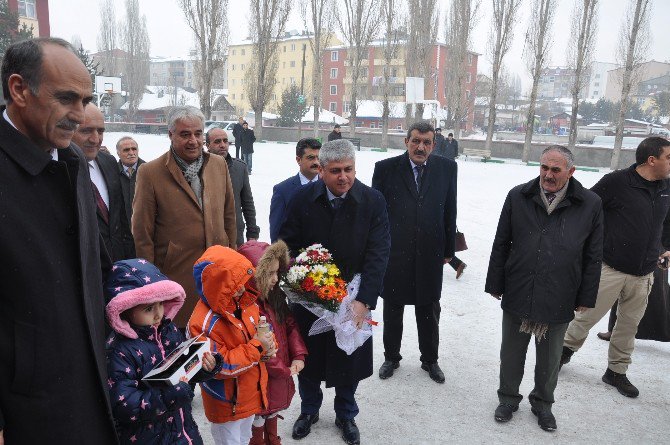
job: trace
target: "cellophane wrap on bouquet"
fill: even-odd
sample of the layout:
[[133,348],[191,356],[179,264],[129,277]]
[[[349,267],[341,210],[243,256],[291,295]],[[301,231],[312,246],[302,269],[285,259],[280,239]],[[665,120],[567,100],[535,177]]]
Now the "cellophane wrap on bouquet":
[[336,342],[337,346],[341,349],[348,355],[350,355],[367,340],[372,336],[372,326],[368,323],[363,323],[363,328],[357,329],[353,320],[354,316],[352,308],[352,303],[355,299],[359,289],[361,277],[360,274],[356,274],[352,280],[347,286],[347,295],[342,301],[338,308],[337,312],[330,311],[320,304],[304,300],[304,297],[299,293],[294,291],[288,286],[282,286],[291,302],[299,304],[319,318],[313,323],[309,331],[309,336],[319,334],[333,330],[335,334]]

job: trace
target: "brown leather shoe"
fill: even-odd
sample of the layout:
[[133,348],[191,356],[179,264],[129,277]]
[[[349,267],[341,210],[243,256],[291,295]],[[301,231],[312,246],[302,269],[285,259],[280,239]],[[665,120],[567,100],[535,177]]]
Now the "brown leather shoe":
[[456,271],[456,279],[459,279],[463,273],[465,268],[468,266],[464,263],[461,263],[458,267]]
[[609,331],[607,332],[597,333],[597,337],[602,340],[606,341],[610,341],[612,333],[613,332]]

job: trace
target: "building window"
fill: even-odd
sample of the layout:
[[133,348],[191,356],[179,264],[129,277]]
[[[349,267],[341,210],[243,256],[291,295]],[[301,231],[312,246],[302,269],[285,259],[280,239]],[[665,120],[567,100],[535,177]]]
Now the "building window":
[[241,96],[241,100],[244,100],[244,95],[242,92]]
[[235,93],[232,94],[232,99],[235,100]]
[[466,99],[469,100],[471,96],[471,92],[470,90],[466,90]]
[[469,71],[467,74],[466,83],[471,83],[472,77],[471,73]]
[[232,51],[232,55],[235,56],[236,55],[236,51],[234,48]]
[[295,79],[294,77],[290,77],[290,83],[291,85],[295,85],[296,81],[295,83]]
[[278,95],[274,94],[273,93],[272,98],[275,102],[277,100],[277,96]]
[[596,87],[600,86],[599,85],[599,82],[595,82],[594,85]]
[[599,79],[600,78],[600,74],[598,72],[595,76],[596,79]]
[[373,129],[375,128],[375,122],[370,122],[370,128]]
[[295,43],[292,43],[291,46],[291,51],[295,51],[296,47]]
[[36,19],[36,11],[35,0],[18,0],[18,10],[19,16],[24,17]]
[[241,55],[245,55],[245,49],[241,49]]
[[468,54],[468,64],[471,65],[473,64],[473,56],[472,54]]
[[339,59],[339,52],[337,51],[331,51],[331,61],[338,61]]
[[235,86],[235,79],[232,79],[232,86]]
[[346,113],[350,112],[350,101],[349,103],[348,101],[344,103],[344,110],[342,110]]
[[336,79],[338,74],[338,69],[336,68],[331,68],[330,73],[330,78],[332,79]]
[[329,111],[335,113],[336,113],[337,109],[337,102],[330,102],[329,105]]
[[330,85],[330,95],[337,95],[337,85]]
[[598,95],[599,93],[598,89],[597,91],[596,89],[593,93],[594,95]]
[[283,45],[283,52],[286,52],[286,45]]
[[245,69],[245,64],[241,64],[241,70],[244,71]]
[[294,68],[295,66],[295,61],[291,61],[290,63],[290,67]]
[[232,71],[235,71],[236,69],[236,65],[234,64],[232,64]]

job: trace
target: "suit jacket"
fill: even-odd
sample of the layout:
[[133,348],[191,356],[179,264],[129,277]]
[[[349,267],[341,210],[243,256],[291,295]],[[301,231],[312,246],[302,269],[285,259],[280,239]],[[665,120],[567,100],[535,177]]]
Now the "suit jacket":
[[237,235],[236,244],[240,247],[245,241],[244,233],[245,225],[245,220],[247,229],[246,236],[247,239],[251,238],[258,239],[260,233],[260,229],[256,223],[256,211],[250,184],[247,166],[243,161],[233,158],[229,153],[226,158],[234,194],[236,214]]
[[278,238],[279,231],[283,222],[284,222],[286,210],[290,201],[295,194],[302,186],[299,175],[298,173],[294,176],[290,177],[274,186],[271,202],[269,218],[271,242],[275,242]]
[[418,192],[408,153],[377,162],[373,173],[372,186],[383,194],[386,200],[390,223],[391,243],[391,254],[384,281],[384,290],[382,298],[395,304],[411,304],[421,305],[440,300],[444,259],[454,256],[456,222],[457,166],[455,162],[439,156],[430,156],[423,174],[422,189]]
[[138,158],[136,169],[130,177],[127,176],[122,163],[118,160],[119,174],[126,215],[129,228],[131,226],[132,208],[132,202],[134,197],[137,174],[140,166],[146,162],[140,158]]
[[96,211],[100,233],[104,241],[107,251],[113,262],[125,259],[134,258],[135,254],[134,243],[127,218],[120,177],[119,178],[117,162],[113,156],[103,152],[99,152],[96,158],[97,163],[107,186],[109,197],[109,219],[108,224],[103,218],[99,210]]
[[83,154],[75,145],[58,150],[58,162],[0,117],[0,205],[3,227],[0,231],[0,369],[0,425],[6,444],[67,443],[116,444],[114,425],[109,405],[105,351],[105,330],[100,253],[100,240],[88,167]]
[[146,163],[138,171],[135,197],[133,203],[132,227],[137,255],[155,264],[164,274],[184,287],[186,294],[186,301],[174,320],[178,327],[185,327],[198,299],[193,276],[193,265],[206,249],[214,244],[234,248],[237,235],[235,201],[229,172],[224,158],[204,153],[204,162],[200,173],[203,187],[202,207],[173,157],[170,150],[155,160]]
[[[379,192],[356,180],[347,194],[344,202],[336,213],[328,200],[325,184],[321,181],[309,184],[299,190],[289,204],[286,220],[280,229],[279,238],[286,242],[294,257],[300,250],[318,242],[330,251],[345,280],[350,281],[357,272],[362,276],[359,291],[356,299],[374,309],[381,290],[390,248],[389,225],[384,198]],[[333,331],[317,335],[308,335],[309,329],[316,318],[312,313],[298,305],[294,305],[294,314],[307,345],[309,354],[306,360],[306,365],[301,374],[315,381],[325,380],[327,386],[350,385],[372,375],[372,342],[371,338],[349,356],[337,346]]]

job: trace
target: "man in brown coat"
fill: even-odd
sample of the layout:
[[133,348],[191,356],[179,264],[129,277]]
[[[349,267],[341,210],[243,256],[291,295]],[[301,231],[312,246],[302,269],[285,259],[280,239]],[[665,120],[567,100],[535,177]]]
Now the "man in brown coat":
[[173,321],[180,327],[185,327],[198,298],[193,277],[193,265],[202,253],[213,244],[236,248],[236,217],[233,191],[226,162],[223,158],[203,152],[204,134],[204,116],[198,109],[190,106],[180,106],[173,109],[168,118],[168,132],[171,143],[170,150],[158,158],[145,164],[138,172],[133,206],[132,227],[137,256],[151,261],[171,279],[183,285],[188,299]]

